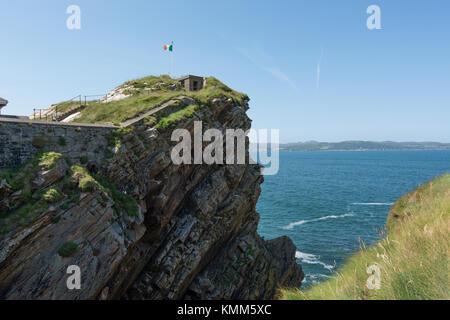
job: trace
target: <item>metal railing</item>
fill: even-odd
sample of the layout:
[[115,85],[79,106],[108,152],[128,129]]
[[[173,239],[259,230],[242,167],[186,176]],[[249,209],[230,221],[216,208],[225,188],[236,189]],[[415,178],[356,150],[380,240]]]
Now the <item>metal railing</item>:
[[[93,102],[98,101],[98,102],[100,101],[102,97],[106,97],[107,94],[101,94],[99,95],[85,95],[84,97],[85,105],[87,106],[89,102]],[[94,97],[101,97],[97,99],[86,100],[88,99],[86,98],[91,98]]]
[[[48,112],[48,109],[44,109],[36,108],[33,109],[33,119],[35,120],[40,119],[38,120],[53,121],[60,121],[75,113],[89,105],[90,102],[96,102],[100,101],[102,97],[106,96],[108,94],[94,95],[82,95],[80,94],[68,100],[66,100],[55,105],[54,111]],[[58,111],[58,105],[64,104],[64,103],[74,102],[74,105],[67,110],[63,112]],[[98,97],[98,99],[90,99],[90,98]]]
[[[45,111],[45,109],[41,109],[35,108],[33,110],[33,119],[36,120],[37,118],[36,113],[39,112],[39,120],[42,120],[42,111]],[[46,115],[44,115],[44,120],[45,118],[48,122],[47,118],[49,117]]]

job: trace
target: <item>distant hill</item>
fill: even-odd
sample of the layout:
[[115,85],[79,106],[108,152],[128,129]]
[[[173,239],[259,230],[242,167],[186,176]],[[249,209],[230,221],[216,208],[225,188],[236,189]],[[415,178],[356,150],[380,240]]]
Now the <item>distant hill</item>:
[[280,144],[279,149],[281,150],[296,151],[355,151],[382,150],[443,150],[445,149],[450,150],[450,143],[428,142],[401,142],[385,141],[381,142],[363,141],[358,141],[328,142],[307,141],[309,142],[300,142],[296,143]]

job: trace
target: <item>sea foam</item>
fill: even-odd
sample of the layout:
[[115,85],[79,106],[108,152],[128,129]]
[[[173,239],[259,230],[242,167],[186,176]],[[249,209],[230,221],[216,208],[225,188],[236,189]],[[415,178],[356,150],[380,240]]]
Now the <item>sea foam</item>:
[[282,228],[286,230],[291,230],[296,226],[302,225],[306,223],[314,222],[319,221],[331,219],[335,219],[354,216],[354,214],[346,213],[348,214],[336,215],[332,215],[314,219],[308,220],[302,220],[295,222],[293,222]]
[[317,256],[313,254],[305,253],[298,251],[296,251],[295,255],[296,259],[299,259],[302,263],[311,264],[317,264],[321,265],[326,269],[330,271],[335,267],[333,265],[329,265],[319,260],[320,256]]

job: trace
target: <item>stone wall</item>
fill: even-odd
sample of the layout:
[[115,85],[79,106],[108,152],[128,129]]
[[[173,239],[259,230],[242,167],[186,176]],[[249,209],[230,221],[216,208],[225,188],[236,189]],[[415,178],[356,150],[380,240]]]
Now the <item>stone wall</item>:
[[[104,124],[50,122],[37,120],[30,120],[23,117],[15,116],[0,116],[0,169],[15,167],[22,165],[25,161],[29,159],[38,151],[55,151],[60,152],[74,163],[79,163],[81,157],[85,157],[98,163],[103,160],[108,147],[107,139],[111,131],[118,129],[120,127]],[[181,95],[158,106],[140,115],[121,124],[122,127],[127,127],[139,125],[149,116],[160,117],[164,117],[185,107],[196,103],[193,99]],[[178,103],[181,99],[182,103]]]
[[110,132],[118,128],[115,127],[57,123],[38,121],[26,121],[19,119],[15,120],[7,119],[0,119],[0,169],[17,167],[21,165],[39,151],[55,151],[60,152],[74,163],[79,163],[82,158],[98,162],[104,159],[108,146],[108,139]]

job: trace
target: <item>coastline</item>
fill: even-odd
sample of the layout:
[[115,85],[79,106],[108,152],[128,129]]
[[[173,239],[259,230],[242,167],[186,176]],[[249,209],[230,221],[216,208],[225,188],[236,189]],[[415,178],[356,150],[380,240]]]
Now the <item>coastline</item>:
[[277,150],[279,151],[298,152],[359,152],[380,151],[450,151],[450,148],[446,148],[440,149],[436,148],[430,149],[341,149],[313,150],[314,149],[308,150],[303,150],[287,149],[283,149],[281,148]]

